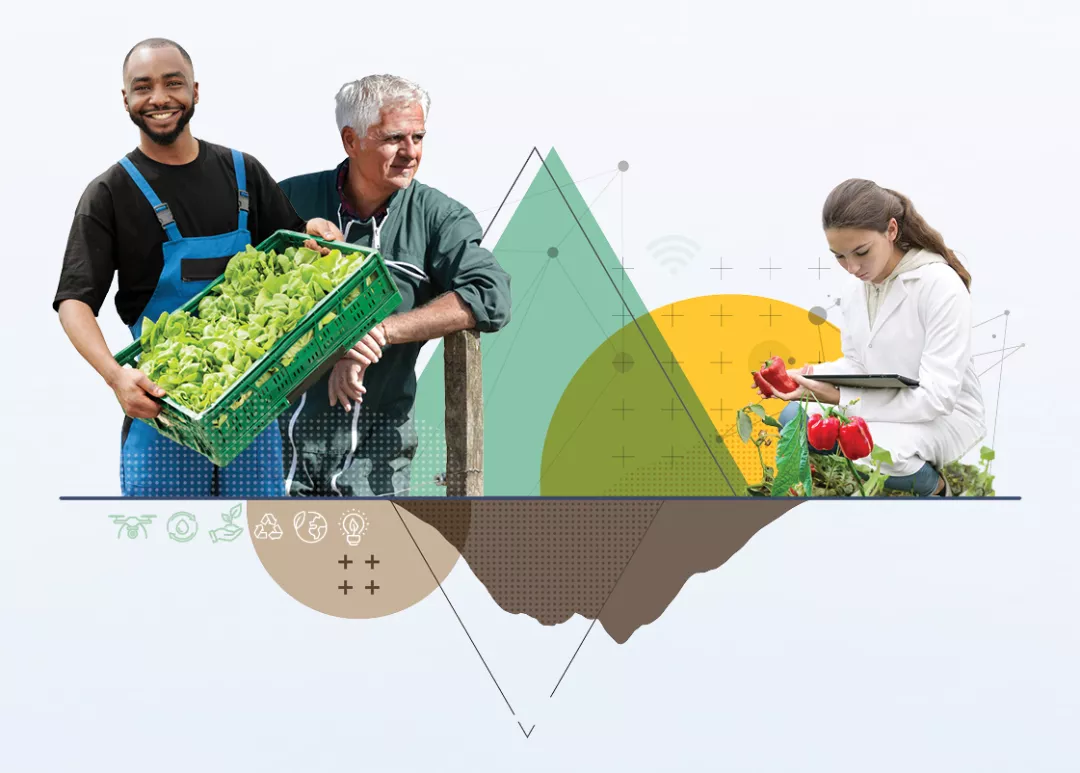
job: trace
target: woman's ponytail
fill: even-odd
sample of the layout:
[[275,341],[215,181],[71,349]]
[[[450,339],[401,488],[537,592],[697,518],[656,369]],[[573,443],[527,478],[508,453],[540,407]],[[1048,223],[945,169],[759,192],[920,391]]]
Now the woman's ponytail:
[[898,221],[900,229],[897,239],[897,246],[906,251],[915,247],[941,255],[957,273],[970,291],[971,277],[954,253],[945,243],[941,233],[930,226],[914,207],[909,198],[896,191],[887,188],[883,190],[897,198],[901,202],[902,213]]

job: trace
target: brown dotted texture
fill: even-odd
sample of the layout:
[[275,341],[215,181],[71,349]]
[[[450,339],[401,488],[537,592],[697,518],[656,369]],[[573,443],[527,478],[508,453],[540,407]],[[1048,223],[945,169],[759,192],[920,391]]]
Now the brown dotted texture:
[[628,463],[627,472],[603,495],[608,496],[640,496],[649,494],[664,493],[692,496],[712,496],[729,493],[730,489],[714,459],[705,448],[698,444],[689,448],[655,448],[653,458],[658,460],[632,467]]
[[401,506],[443,533],[460,552],[500,606],[508,612],[527,614],[548,625],[564,622],[576,613],[595,619],[664,500],[603,501],[597,500],[509,500],[454,502],[403,500]]
[[529,500],[399,500],[399,506],[443,533],[455,546],[499,606],[508,612],[526,614],[546,625],[560,624],[576,614],[600,621],[613,640],[623,643],[641,626],[657,620],[692,574],[715,570],[741,549],[757,532],[798,504],[790,500],[750,498],[735,500],[697,499],[654,500],[542,499]]
[[464,553],[470,530],[474,502],[466,500],[407,500],[397,500],[399,506],[433,527],[460,553]]

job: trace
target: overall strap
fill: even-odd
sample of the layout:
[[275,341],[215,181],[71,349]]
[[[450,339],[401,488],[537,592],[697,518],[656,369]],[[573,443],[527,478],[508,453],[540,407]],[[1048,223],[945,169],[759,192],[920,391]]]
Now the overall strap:
[[158,220],[168,237],[169,241],[178,241],[182,238],[168,205],[162,202],[142,175],[130,160],[125,156],[119,162],[124,169],[135,183],[152,207]]
[[243,156],[239,150],[231,150],[238,193],[238,230],[246,230],[249,211],[249,195],[246,189],[246,171]]

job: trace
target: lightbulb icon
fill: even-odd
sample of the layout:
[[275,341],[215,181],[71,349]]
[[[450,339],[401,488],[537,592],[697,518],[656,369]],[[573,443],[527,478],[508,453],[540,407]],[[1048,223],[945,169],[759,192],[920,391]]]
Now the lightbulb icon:
[[347,544],[352,547],[358,546],[367,528],[367,522],[363,513],[355,511],[349,511],[343,517],[341,524],[342,532],[345,536]]

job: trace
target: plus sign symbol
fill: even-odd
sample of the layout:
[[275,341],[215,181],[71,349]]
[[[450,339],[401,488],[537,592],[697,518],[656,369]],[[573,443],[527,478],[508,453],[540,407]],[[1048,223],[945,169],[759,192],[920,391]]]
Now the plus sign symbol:
[[[288,532],[280,540],[253,539],[256,553],[271,579],[296,601],[324,614],[347,619],[372,619],[400,613],[436,592],[460,558],[457,548],[428,522],[410,512],[408,502],[389,500],[313,500],[305,505],[304,518],[296,524],[293,520],[298,508],[294,501],[254,500],[247,503],[248,523],[257,525],[268,514]],[[293,523],[295,534],[287,528]]]

